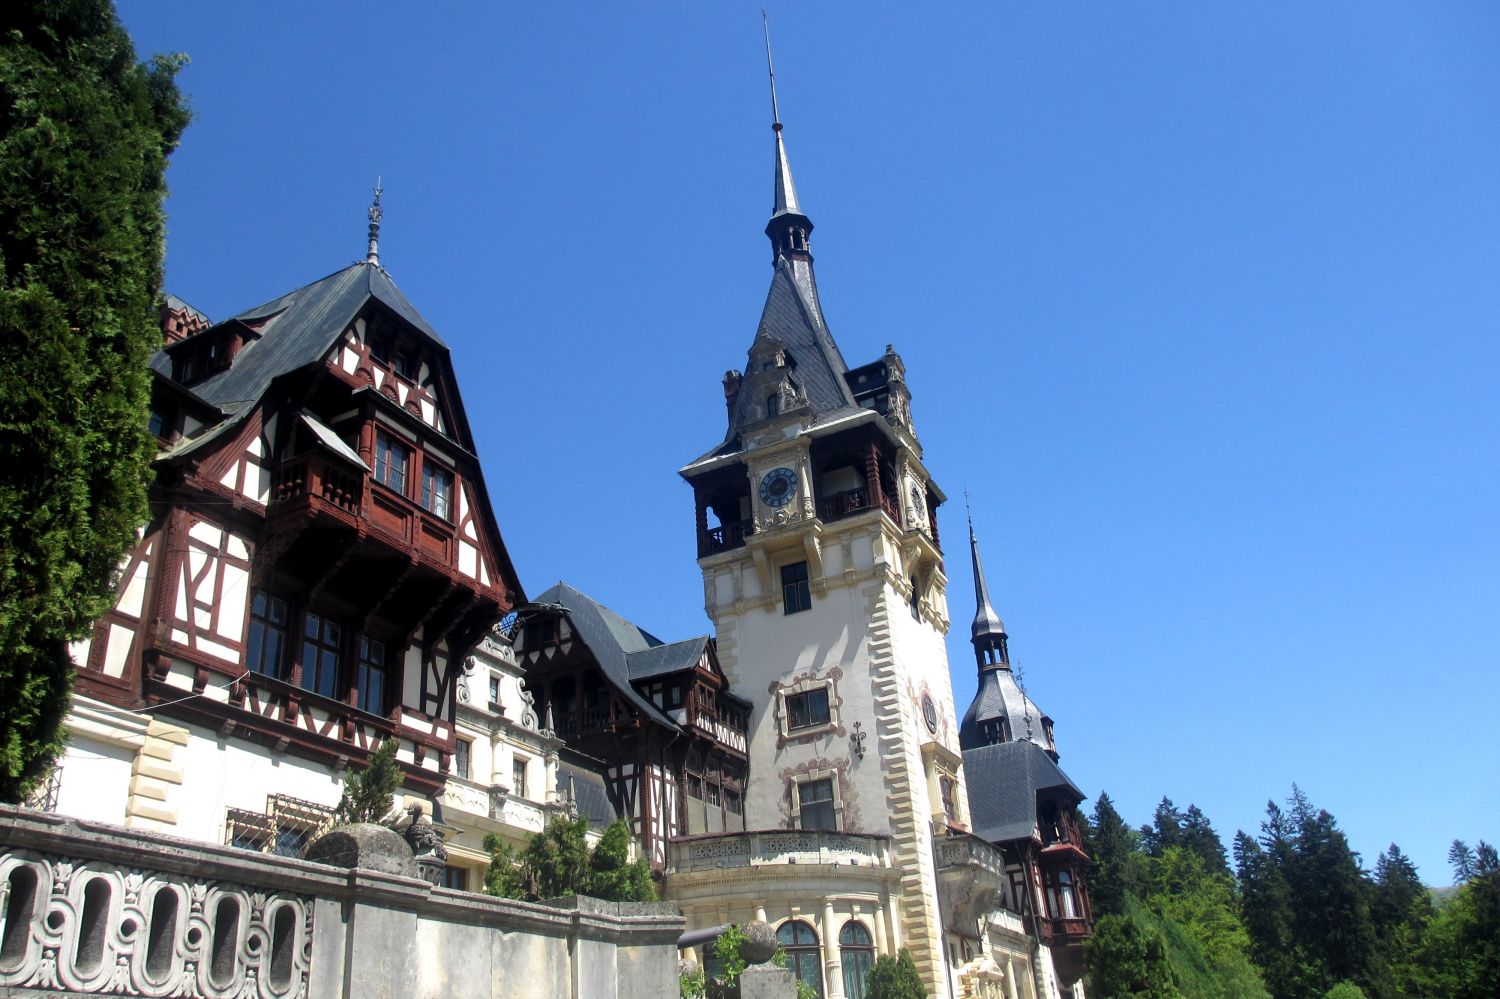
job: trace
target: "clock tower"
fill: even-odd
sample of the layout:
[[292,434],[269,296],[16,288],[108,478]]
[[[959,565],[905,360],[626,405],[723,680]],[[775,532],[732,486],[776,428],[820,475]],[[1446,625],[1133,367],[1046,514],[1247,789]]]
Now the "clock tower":
[[[770,288],[743,369],[725,373],[726,426],[720,443],[681,470],[695,496],[697,548],[708,614],[716,625],[719,662],[736,692],[752,701],[744,829],[800,831],[791,847],[746,846],[748,866],[769,853],[802,865],[729,887],[730,845],[689,844],[678,871],[713,855],[719,874],[669,879],[668,889],[696,924],[762,918],[776,925],[800,975],[827,996],[862,996],[857,939],[869,939],[875,953],[909,948],[932,995],[951,995],[952,966],[967,959],[973,929],[943,911],[938,844],[968,827],[960,745],[944,641],[948,626],[947,584],[936,516],[944,497],[923,463],[902,359],[889,345],[875,361],[851,369],[831,335],[820,304],[810,242],[813,226],[797,198],[778,114],[774,125],[774,206],[765,230],[773,252]],[[797,946],[811,946],[812,972],[799,963]]]

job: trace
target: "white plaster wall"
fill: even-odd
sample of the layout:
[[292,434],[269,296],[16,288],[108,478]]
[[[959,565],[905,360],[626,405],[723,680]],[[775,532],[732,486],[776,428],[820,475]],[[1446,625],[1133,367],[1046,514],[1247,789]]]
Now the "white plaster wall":
[[264,812],[268,794],[281,794],[333,808],[342,795],[342,776],[330,768],[287,753],[279,753],[235,739],[221,739],[212,730],[190,726],[189,743],[181,749],[184,755],[184,783],[176,790],[179,821],[175,834],[210,842],[223,842],[225,812],[229,807]]
[[57,812],[81,819],[123,824],[135,752],[135,747],[100,741],[73,733],[62,758]]

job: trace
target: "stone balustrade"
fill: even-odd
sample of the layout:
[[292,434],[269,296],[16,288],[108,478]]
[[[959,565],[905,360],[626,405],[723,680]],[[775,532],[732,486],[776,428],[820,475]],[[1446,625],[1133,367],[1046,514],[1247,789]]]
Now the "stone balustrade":
[[431,887],[422,880],[368,870],[346,869],[0,805],[0,992],[7,994],[99,994],[206,999],[495,996],[520,997],[676,995],[676,941],[685,923],[669,903],[610,903],[579,897],[533,904]]
[[681,874],[727,868],[797,864],[820,865],[843,865],[882,868],[890,866],[890,845],[888,837],[882,836],[815,830],[769,830],[681,837],[672,841],[669,851],[669,872]]

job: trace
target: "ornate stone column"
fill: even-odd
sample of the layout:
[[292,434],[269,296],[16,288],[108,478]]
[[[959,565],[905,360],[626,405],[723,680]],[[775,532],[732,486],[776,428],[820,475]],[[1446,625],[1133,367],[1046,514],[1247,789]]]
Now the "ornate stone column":
[[825,971],[825,996],[829,999],[844,999],[841,959],[839,949],[838,928],[831,899],[825,901],[820,930],[825,956],[823,964]]

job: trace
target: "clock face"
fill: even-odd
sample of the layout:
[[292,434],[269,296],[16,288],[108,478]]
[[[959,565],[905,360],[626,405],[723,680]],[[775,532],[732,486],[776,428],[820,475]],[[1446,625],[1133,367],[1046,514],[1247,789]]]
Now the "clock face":
[[930,732],[936,734],[938,726],[937,714],[934,702],[930,694],[924,694],[922,700],[922,709],[925,722]]
[[761,480],[759,492],[761,500],[771,507],[778,508],[788,503],[797,492],[797,482],[795,473],[790,468],[782,467],[769,471]]

